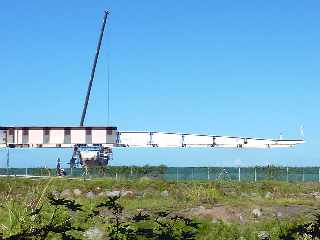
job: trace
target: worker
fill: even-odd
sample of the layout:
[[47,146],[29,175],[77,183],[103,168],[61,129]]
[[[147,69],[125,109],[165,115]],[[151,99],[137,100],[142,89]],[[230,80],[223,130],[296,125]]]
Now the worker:
[[61,167],[60,161],[61,163],[60,158],[58,158],[57,161],[56,172],[57,176],[62,176]]

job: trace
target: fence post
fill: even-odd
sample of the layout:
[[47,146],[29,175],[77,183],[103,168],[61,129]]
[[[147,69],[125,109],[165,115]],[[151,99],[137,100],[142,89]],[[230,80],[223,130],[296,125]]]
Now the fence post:
[[25,175],[27,178],[28,172],[28,168],[26,168],[25,171]]
[[256,183],[257,180],[257,175],[256,166],[254,169],[254,179]]
[[133,175],[133,170],[131,166],[130,172],[131,178]]
[[207,171],[207,177],[209,181],[210,179],[210,168],[208,166]]
[[178,167],[176,167],[176,180],[178,183],[179,177],[179,176],[178,173],[179,175],[178,171]]
[[194,168],[192,166],[192,182],[194,179]]
[[118,173],[116,171],[116,182],[118,179]]
[[289,168],[287,166],[286,171],[286,181],[289,182]]
[[238,173],[238,180],[240,183],[241,179],[241,168],[239,166]]
[[8,147],[7,154],[6,164],[7,170],[7,174],[9,177],[9,173],[10,161],[10,152]]

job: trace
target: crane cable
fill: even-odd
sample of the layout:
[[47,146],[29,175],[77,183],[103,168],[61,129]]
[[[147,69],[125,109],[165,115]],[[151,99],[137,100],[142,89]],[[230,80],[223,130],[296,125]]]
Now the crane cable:
[[[107,123],[109,126],[110,122],[110,65],[111,64],[107,63]],[[110,59],[110,56],[109,57]]]
[[107,29],[106,34],[108,34],[109,39],[108,44],[109,42],[109,46],[106,51],[106,55],[107,69],[107,75],[106,92],[107,92],[106,96],[106,100],[107,116],[107,125],[111,124],[110,123],[110,61],[110,56],[111,40],[110,27],[110,23],[109,26]]

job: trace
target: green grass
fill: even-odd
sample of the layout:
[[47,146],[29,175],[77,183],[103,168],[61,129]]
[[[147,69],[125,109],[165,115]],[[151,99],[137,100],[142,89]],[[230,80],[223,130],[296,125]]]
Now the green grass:
[[[238,221],[217,221],[213,223],[212,219],[201,216],[194,216],[194,218],[201,223],[198,239],[241,239],[257,239],[257,234],[261,231],[268,231],[273,239],[279,239],[279,236],[292,226],[306,221],[307,216],[293,216],[288,219],[284,218],[280,219],[275,218],[267,211],[274,206],[291,206],[298,205],[307,208],[319,208],[319,202],[309,194],[313,192],[320,192],[320,185],[315,183],[291,183],[272,181],[250,182],[212,181],[202,181],[168,182],[161,180],[144,178],[135,180],[117,181],[110,179],[95,179],[91,180],[60,178],[29,179],[13,178],[0,178],[0,232],[4,232],[8,236],[12,232],[19,232],[19,224],[27,219],[25,215],[28,208],[44,205],[45,208],[49,209],[46,196],[55,191],[61,192],[66,189],[72,190],[79,189],[84,193],[92,191],[96,194],[96,198],[90,199],[83,194],[78,197],[72,195],[68,196],[83,205],[86,211],[92,210],[104,197],[98,197],[99,192],[117,190],[129,190],[133,192],[134,196],[122,197],[119,202],[125,207],[126,217],[136,214],[138,210],[151,214],[161,211],[168,211],[174,214],[190,214],[190,209],[201,206],[208,209],[217,206],[223,206],[227,208],[236,208],[241,210],[246,218],[246,224],[242,224]],[[249,215],[253,207],[265,208],[266,213],[262,218],[256,219]],[[81,223],[80,216],[78,224],[87,227],[99,224],[96,222]],[[170,193],[168,197],[161,196],[161,192],[166,190]],[[272,197],[266,198],[266,193],[271,193]],[[48,217],[52,212],[48,210]]]

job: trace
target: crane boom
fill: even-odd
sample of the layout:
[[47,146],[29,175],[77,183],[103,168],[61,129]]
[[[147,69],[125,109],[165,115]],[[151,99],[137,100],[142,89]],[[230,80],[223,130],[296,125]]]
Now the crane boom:
[[107,11],[105,11],[105,15],[104,15],[102,27],[101,29],[97,47],[95,56],[91,73],[91,75],[89,83],[85,100],[83,108],[82,116],[81,117],[80,126],[83,126],[85,118],[89,100],[92,86],[95,74],[95,71],[99,55],[102,41],[104,33],[106,23],[109,12]]

